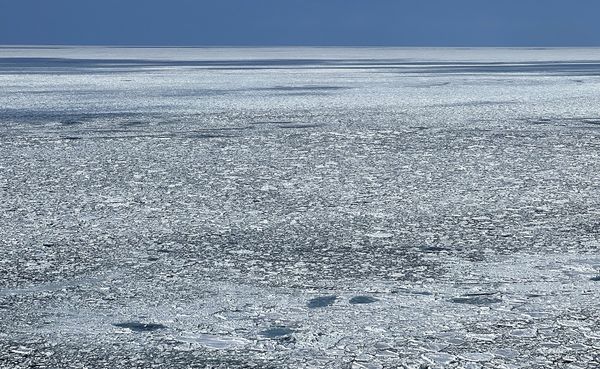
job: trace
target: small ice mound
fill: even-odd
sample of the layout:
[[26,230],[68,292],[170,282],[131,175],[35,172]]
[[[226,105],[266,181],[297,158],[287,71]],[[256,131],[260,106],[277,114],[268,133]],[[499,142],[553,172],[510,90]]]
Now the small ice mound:
[[494,359],[494,355],[490,353],[465,353],[459,356],[463,360],[471,362],[488,362]]
[[508,348],[502,348],[495,351],[494,350],[494,355],[501,358],[508,359],[513,359],[519,356],[520,355],[518,351]]
[[415,295],[428,296],[432,296],[433,294],[432,292],[428,291],[410,291],[411,294]]
[[113,326],[120,328],[128,329],[135,332],[150,332],[158,330],[168,328],[161,324],[152,323],[130,322],[124,322],[122,323],[114,323]]
[[481,305],[488,305],[502,302],[502,299],[494,296],[486,295],[467,295],[465,296],[452,298],[450,301],[454,303],[460,304]]
[[374,303],[380,300],[377,299],[369,296],[354,296],[356,297],[352,297],[349,301],[350,304],[367,304]]
[[372,238],[381,239],[390,238],[394,236],[392,235],[394,234],[380,231],[377,231],[372,233],[366,234],[366,236]]
[[365,357],[360,357],[355,360],[357,361],[353,361],[352,364],[351,368],[354,369],[381,369],[383,368],[382,364],[373,361],[373,359],[368,355],[362,355]]
[[238,337],[233,337],[221,336],[206,334],[187,334],[176,339],[181,342],[200,345],[207,348],[220,350],[233,349],[240,348],[246,346],[249,342],[248,340]]
[[445,367],[446,366],[456,361],[456,357],[453,355],[447,353],[441,352],[432,352],[434,353],[429,353],[423,354],[422,358],[431,364]]
[[307,307],[311,309],[325,307],[333,305],[337,298],[337,296],[333,295],[329,295],[331,296],[320,296],[312,299],[308,301],[307,306]]
[[275,191],[277,190],[277,187],[273,186],[269,184],[264,184],[260,189],[260,191],[266,192]]
[[291,335],[295,331],[287,327],[273,327],[260,332],[259,331],[259,335],[267,338],[276,339],[285,337]]
[[537,337],[537,329],[515,329],[509,332],[510,337],[511,336],[519,338],[533,338]]

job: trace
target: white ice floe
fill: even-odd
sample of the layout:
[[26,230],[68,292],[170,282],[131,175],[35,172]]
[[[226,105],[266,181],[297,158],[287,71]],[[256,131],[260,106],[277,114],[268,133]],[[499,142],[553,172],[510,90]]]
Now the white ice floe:
[[178,341],[182,342],[196,345],[200,345],[210,349],[235,349],[240,348],[246,346],[249,342],[248,340],[238,337],[234,337],[222,336],[206,334],[186,334],[177,338]]

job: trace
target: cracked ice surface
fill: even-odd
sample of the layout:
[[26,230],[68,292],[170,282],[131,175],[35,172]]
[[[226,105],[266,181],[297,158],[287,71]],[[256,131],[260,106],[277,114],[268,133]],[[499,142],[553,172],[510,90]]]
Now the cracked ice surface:
[[600,267],[600,53],[598,49],[236,49],[12,48],[0,50],[0,367],[147,367],[506,368],[594,368],[600,365],[600,318],[598,314]]

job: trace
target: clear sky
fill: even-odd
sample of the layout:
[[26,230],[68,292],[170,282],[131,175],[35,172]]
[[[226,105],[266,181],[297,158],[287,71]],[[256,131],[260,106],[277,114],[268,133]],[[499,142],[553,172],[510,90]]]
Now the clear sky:
[[68,44],[197,46],[224,45],[345,45],[358,46],[379,45],[402,46],[600,46],[600,0],[0,0],[0,44]]

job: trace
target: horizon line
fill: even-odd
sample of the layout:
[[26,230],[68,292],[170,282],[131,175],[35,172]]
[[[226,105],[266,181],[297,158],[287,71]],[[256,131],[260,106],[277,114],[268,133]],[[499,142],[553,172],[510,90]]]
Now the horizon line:
[[415,49],[419,48],[458,49],[481,49],[485,48],[508,49],[545,49],[568,48],[600,48],[600,45],[532,45],[528,46],[522,45],[425,45],[381,45],[377,44],[367,45],[350,45],[340,44],[336,45],[302,44],[268,44],[264,45],[232,44],[215,45],[211,44],[206,45],[182,44],[167,45],[163,44],[107,44],[103,43],[77,44],[62,44],[58,43],[36,44],[28,44],[10,43],[6,44],[0,43],[0,48],[39,47],[98,47],[121,48],[407,48],[411,48]]

